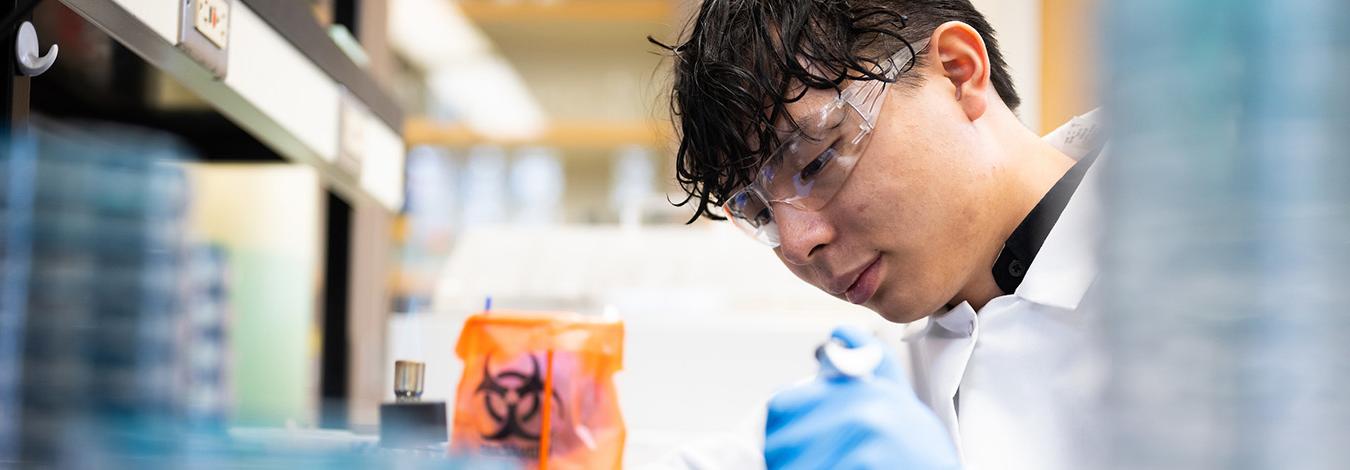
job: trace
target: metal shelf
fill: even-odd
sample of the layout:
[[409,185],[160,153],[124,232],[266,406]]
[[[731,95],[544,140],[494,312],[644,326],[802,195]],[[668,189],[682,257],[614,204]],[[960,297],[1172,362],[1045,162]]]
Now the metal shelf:
[[[403,114],[392,98],[377,86],[372,78],[345,56],[306,11],[302,2],[259,0],[235,0],[231,8],[227,72],[220,79],[177,45],[181,2],[177,0],[61,0],[65,4],[151,64],[193,92],[233,122],[286,159],[314,167],[335,192],[351,201],[370,200],[391,211],[399,210],[403,199],[404,143],[402,138]],[[360,156],[360,168],[339,165],[340,154]],[[344,133],[361,135],[357,145],[341,149]],[[341,123],[344,112],[347,117],[347,129]]]

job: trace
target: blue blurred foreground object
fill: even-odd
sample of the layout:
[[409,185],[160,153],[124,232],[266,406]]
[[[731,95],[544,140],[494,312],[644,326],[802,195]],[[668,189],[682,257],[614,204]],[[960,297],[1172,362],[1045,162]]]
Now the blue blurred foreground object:
[[779,392],[769,403],[765,444],[765,460],[768,469],[810,469],[833,468],[866,469],[956,469],[961,465],[947,431],[928,408],[919,401],[904,374],[884,345],[861,329],[841,326],[833,332],[831,340],[817,352],[822,372],[810,381]]
[[1107,215],[1103,243],[1103,330],[1112,368],[1101,431],[1109,443],[1110,469],[1167,468],[1274,468],[1293,470],[1350,468],[1350,326],[1350,281],[1350,87],[1344,82],[1350,63],[1350,2],[1339,0],[1262,0],[1224,1],[1118,0],[1104,3],[1106,100],[1115,134],[1116,157],[1103,170]]

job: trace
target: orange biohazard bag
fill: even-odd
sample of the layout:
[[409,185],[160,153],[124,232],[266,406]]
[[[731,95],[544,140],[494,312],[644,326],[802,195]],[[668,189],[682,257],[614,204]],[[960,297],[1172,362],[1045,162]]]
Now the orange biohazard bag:
[[450,448],[451,453],[519,462],[523,468],[554,469],[620,469],[626,432],[612,378],[622,365],[623,322],[567,313],[535,313],[492,311],[473,315],[466,320],[455,352],[465,365],[457,393]]

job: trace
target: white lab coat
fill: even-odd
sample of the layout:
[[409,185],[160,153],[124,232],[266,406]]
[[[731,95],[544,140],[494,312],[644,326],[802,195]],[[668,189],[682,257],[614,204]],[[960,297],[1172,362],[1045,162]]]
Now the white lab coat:
[[[1110,149],[1104,147],[1064,209],[1015,293],[995,298],[977,312],[967,303],[907,326],[902,347],[907,350],[915,393],[933,410],[952,436],[967,469],[1079,470],[1100,467],[1102,429],[1095,425],[1105,367],[1095,326],[1096,305],[1091,299],[1097,272],[1095,245],[1099,235],[1098,202],[1099,174]],[[658,467],[706,469],[763,469],[763,409],[739,436],[721,436],[688,446]],[[1103,144],[1098,111],[1077,117],[1044,138],[1074,159],[1085,157]]]

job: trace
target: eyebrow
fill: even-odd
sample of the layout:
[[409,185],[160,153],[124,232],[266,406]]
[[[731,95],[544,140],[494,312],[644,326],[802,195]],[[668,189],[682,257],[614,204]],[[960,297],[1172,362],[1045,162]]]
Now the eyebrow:
[[[839,128],[845,120],[841,119],[828,127],[823,127],[824,123],[820,122],[822,114],[818,108],[816,111],[808,114],[807,119],[799,119],[794,116],[793,118],[797,124],[797,128],[790,131],[784,130],[784,135],[780,142],[780,147],[790,139],[804,134],[802,129],[815,127],[814,128],[827,131]],[[833,106],[838,98],[825,104],[825,106]]]

